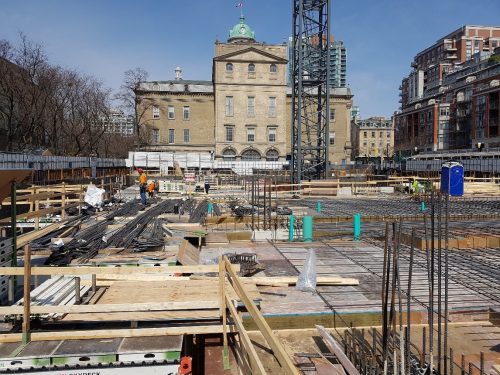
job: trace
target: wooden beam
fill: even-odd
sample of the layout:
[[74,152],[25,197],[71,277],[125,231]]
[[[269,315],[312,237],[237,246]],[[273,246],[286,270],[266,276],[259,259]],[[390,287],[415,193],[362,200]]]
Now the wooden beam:
[[[130,329],[114,329],[92,330],[75,331],[41,332],[32,332],[31,337],[31,341],[40,341],[63,340],[69,339],[74,340],[99,339],[138,337],[150,337],[169,336],[188,335],[211,334],[218,334],[222,333],[222,325],[210,325],[198,326],[192,325],[183,327],[162,327],[152,328]],[[18,333],[12,334],[0,334],[0,343],[15,342],[20,342],[22,339],[22,334]],[[229,332],[235,332],[235,328],[232,325],[228,327]]]
[[23,340],[23,344],[28,344],[30,341],[30,321],[31,317],[30,312],[31,302],[30,304],[31,281],[31,245],[27,244],[24,248],[24,291],[23,295],[24,297],[24,301],[29,301],[23,307],[23,319],[22,326]]
[[[58,212],[69,208],[76,207],[80,204],[78,203],[74,203],[63,206],[48,208],[36,211],[28,212],[23,214],[17,215],[17,219],[26,219],[30,218],[43,216],[49,213]],[[2,219],[0,222],[9,222],[10,219]]]
[[[278,284],[295,285],[299,276],[292,277],[286,276],[279,276],[277,277],[253,277],[247,278],[252,281],[257,285],[269,285]],[[317,276],[317,285],[337,285],[352,286],[359,285],[359,280],[354,278],[350,278],[322,276]]]
[[[78,190],[70,191],[52,192],[48,192],[23,194],[16,196],[16,204],[21,203],[18,201],[31,201],[42,200],[44,201],[49,198],[60,197],[64,194],[70,195],[75,194],[75,195],[80,194]],[[2,201],[2,205],[6,205],[12,203],[9,196]],[[38,187],[36,191],[41,191]]]
[[316,328],[320,334],[325,343],[330,350],[335,355],[346,371],[350,375],[360,375],[359,371],[356,369],[352,363],[344,353],[342,349],[334,339],[323,326],[317,325],[316,324]]
[[223,297],[226,299],[230,314],[235,325],[237,329],[242,343],[249,357],[250,361],[250,366],[253,374],[260,374],[265,375],[266,372],[260,360],[253,344],[245,328],[243,323],[240,318],[237,311],[232,302],[227,294]]
[[[191,266],[143,266],[131,267],[127,266],[121,267],[100,267],[92,266],[70,267],[32,267],[32,275],[89,275],[93,274],[100,275],[105,275],[152,274],[158,274],[165,273],[169,274],[184,273],[201,273],[218,272],[218,265],[195,265]],[[23,275],[24,271],[22,267],[2,267],[0,270],[0,275]],[[240,265],[232,265],[236,273],[240,270]]]
[[[246,283],[249,282],[255,283],[255,285],[268,286],[280,286],[295,285],[299,276],[271,276],[269,277],[245,277],[241,279]],[[359,280],[354,278],[333,277],[327,276],[317,276],[317,285],[332,286],[336,285],[349,286],[354,286],[359,285]],[[192,280],[215,280],[215,277],[194,275],[189,277]]]
[[238,295],[244,303],[247,310],[252,317],[269,345],[273,351],[281,366],[287,375],[299,375],[300,373],[290,358],[277,338],[273,333],[259,310],[253,301],[249,298],[243,285],[236,274],[234,269],[226,256],[224,256],[224,260],[225,266],[233,286]]
[[18,249],[38,238],[39,238],[53,231],[55,231],[64,227],[64,223],[63,222],[59,222],[57,223],[51,224],[41,229],[32,231],[17,237],[17,247]]
[[[209,300],[207,301],[180,301],[174,302],[144,303],[110,304],[78,305],[31,305],[31,314],[47,314],[58,313],[71,314],[125,312],[139,312],[162,311],[190,310],[197,309],[219,309],[219,301]],[[23,313],[24,306],[6,306],[0,308],[0,314],[5,315],[18,315]]]

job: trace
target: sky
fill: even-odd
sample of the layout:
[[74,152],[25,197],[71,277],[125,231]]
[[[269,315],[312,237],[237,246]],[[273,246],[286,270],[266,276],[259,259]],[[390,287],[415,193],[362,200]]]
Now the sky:
[[[239,21],[240,10],[236,6],[238,0],[0,0],[0,39],[6,39],[15,44],[19,42],[19,32],[25,33],[29,39],[43,44],[51,63],[94,76],[114,91],[118,90],[126,70],[140,66],[148,72],[150,80],[169,80],[174,78],[175,66],[182,67],[184,79],[211,80],[211,68],[215,40],[226,41],[231,27]],[[331,0],[331,29],[335,39],[344,41],[347,51],[347,80],[354,97],[354,104],[360,107],[361,117],[378,116],[391,116],[398,107],[398,89],[402,78],[410,72],[410,65],[414,56],[447,34],[466,24],[500,26],[500,0]],[[292,0],[246,0],[243,7],[247,23],[256,33],[256,41],[270,43],[285,43],[292,32]]]

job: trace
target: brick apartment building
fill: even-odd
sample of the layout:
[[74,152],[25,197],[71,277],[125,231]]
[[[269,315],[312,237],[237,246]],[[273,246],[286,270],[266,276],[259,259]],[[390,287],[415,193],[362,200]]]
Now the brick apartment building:
[[395,114],[395,151],[405,154],[423,151],[435,151],[451,149],[468,149],[480,142],[489,147],[500,147],[498,110],[500,85],[500,27],[472,26],[468,25],[460,28],[440,39],[433,45],[417,54],[411,65],[413,69],[408,76],[403,79],[400,88],[400,111]]

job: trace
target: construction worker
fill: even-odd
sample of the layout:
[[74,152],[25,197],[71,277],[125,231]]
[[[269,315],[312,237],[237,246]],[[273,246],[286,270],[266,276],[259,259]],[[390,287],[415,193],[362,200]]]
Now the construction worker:
[[147,176],[143,169],[138,167],[137,171],[139,174],[139,184],[141,201],[143,205],[146,205],[147,203],[146,191],[147,187]]
[[147,186],[147,190],[149,195],[149,198],[153,198],[155,190],[155,181],[151,181]]

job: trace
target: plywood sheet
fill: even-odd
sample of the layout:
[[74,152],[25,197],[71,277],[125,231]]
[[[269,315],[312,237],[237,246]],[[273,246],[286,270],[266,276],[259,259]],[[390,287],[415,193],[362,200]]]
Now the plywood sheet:
[[[188,301],[219,301],[218,287],[219,288],[218,280],[190,280],[170,281],[117,281],[110,286],[96,304],[133,303]],[[190,310],[188,311],[168,311],[146,312],[108,313],[78,314],[69,314],[62,320],[69,321],[105,321],[114,320],[129,321],[190,319],[214,319],[219,317],[219,310]],[[261,297],[257,287],[249,281],[245,281],[245,286],[249,297],[256,301],[260,301]],[[240,299],[229,288],[229,284],[226,280],[227,289],[231,291],[231,298],[236,301]]]

